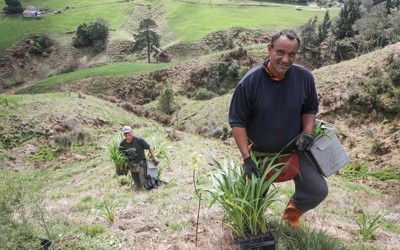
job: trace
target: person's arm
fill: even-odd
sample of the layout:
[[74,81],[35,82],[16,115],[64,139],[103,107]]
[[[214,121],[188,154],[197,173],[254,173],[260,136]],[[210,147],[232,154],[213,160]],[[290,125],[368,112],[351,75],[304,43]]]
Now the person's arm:
[[232,127],[232,130],[233,136],[241,154],[243,158],[244,159],[248,158],[250,155],[248,144],[248,140],[247,135],[246,128],[240,127]]
[[315,124],[316,116],[316,114],[302,114],[302,120],[303,132],[310,134],[312,134],[313,129]]
[[151,146],[149,147],[149,151],[152,157],[153,161],[158,161],[156,157],[156,156],[155,152]]
[[241,154],[242,154],[243,160],[243,166],[245,175],[249,178],[252,178],[253,173],[256,177],[259,177],[259,171],[256,164],[252,159],[250,155],[247,135],[246,128],[240,127],[232,127],[232,133]]

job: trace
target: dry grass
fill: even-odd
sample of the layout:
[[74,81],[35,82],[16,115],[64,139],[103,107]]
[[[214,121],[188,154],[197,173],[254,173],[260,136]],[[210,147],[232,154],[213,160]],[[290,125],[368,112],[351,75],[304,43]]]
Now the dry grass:
[[[239,153],[231,139],[225,142],[218,141],[179,131],[180,141],[168,141],[166,132],[162,126],[151,121],[130,114],[112,104],[89,96],[83,100],[74,93],[70,96],[62,94],[55,95],[51,94],[19,97],[19,106],[2,107],[2,120],[6,121],[5,126],[9,132],[13,130],[11,121],[7,119],[16,115],[20,123],[40,127],[55,125],[57,121],[74,114],[78,114],[84,128],[91,130],[95,134],[96,143],[92,145],[90,153],[81,158],[72,156],[79,154],[73,150],[62,155],[56,160],[41,163],[40,169],[35,169],[25,153],[27,148],[43,144],[51,145],[51,141],[41,137],[37,137],[15,149],[6,150],[7,159],[12,156],[19,159],[17,164],[9,160],[5,161],[6,165],[19,171],[23,174],[36,176],[35,181],[42,183],[43,203],[52,232],[56,234],[55,247],[75,249],[79,247],[86,249],[95,247],[99,249],[196,249],[195,234],[195,225],[198,199],[194,191],[193,180],[192,157],[198,157],[202,160],[196,171],[200,184],[207,184],[206,171],[212,168],[208,156],[210,151],[220,158],[232,157],[238,159]],[[303,221],[314,228],[324,230],[340,239],[349,246],[360,246],[357,226],[353,220],[356,215],[356,203],[361,204],[365,211],[375,214],[384,214],[387,225],[399,225],[400,217],[400,209],[396,193],[400,191],[398,182],[351,182],[339,176],[333,176],[328,179],[330,190],[328,198],[317,208],[305,214]],[[121,185],[121,177],[115,177],[112,162],[108,159],[106,145],[111,139],[119,137],[119,128],[125,124],[133,124],[135,134],[147,138],[151,137],[168,145],[167,152],[170,162],[161,179],[172,183],[150,192],[135,192],[129,185]],[[208,198],[203,197],[200,216],[197,249],[231,249],[235,247],[231,233],[221,225],[222,211],[217,205],[208,210]],[[398,226],[396,230],[383,227],[376,231],[374,239],[362,244],[372,247],[394,249],[399,245],[400,232]],[[294,190],[293,182],[279,184],[281,201],[269,209],[269,213],[279,218],[287,200]],[[105,199],[112,200],[116,221],[112,223],[102,216],[100,204]],[[208,106],[203,103],[197,103],[198,113],[194,113],[186,121],[217,118],[216,114],[204,111]],[[91,238],[87,238],[80,227],[98,224],[105,226],[106,232]],[[97,128],[92,122],[97,116],[108,122]],[[218,102],[214,100],[216,108]]]

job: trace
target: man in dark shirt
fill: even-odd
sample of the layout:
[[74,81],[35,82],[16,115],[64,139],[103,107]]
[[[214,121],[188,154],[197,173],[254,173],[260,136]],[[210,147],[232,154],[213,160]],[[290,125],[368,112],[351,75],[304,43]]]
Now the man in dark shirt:
[[145,156],[145,149],[149,150],[151,156],[155,165],[158,165],[158,161],[156,157],[155,153],[152,147],[143,139],[139,137],[133,136],[131,126],[124,126],[122,130],[125,139],[121,141],[119,148],[120,152],[124,153],[128,160],[128,166],[130,170],[132,178],[137,189],[142,189],[147,180],[147,164]]
[[284,218],[287,223],[294,228],[300,227],[300,216],[305,212],[317,206],[329,194],[326,182],[315,166],[307,152],[313,143],[312,131],[318,109],[318,100],[313,77],[310,71],[298,65],[293,64],[300,45],[300,40],[294,32],[289,30],[282,30],[274,35],[268,45],[269,59],[261,65],[250,70],[239,82],[232,97],[229,113],[229,123],[232,129],[233,135],[244,160],[244,172],[249,178],[254,174],[259,177],[258,168],[250,156],[249,144],[252,143],[252,150],[271,153],[284,152],[292,152],[297,146],[300,169],[300,174],[294,177],[295,187],[295,192],[285,209]]

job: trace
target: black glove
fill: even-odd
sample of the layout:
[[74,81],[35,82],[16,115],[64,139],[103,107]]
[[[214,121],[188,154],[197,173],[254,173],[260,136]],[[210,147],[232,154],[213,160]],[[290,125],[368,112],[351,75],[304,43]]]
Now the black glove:
[[249,155],[244,161],[244,162],[243,166],[245,175],[250,179],[251,178],[253,174],[257,177],[259,177],[259,172],[256,164]]
[[155,166],[158,166],[159,162],[156,158],[155,160],[154,158],[153,163]]
[[314,143],[314,139],[311,133],[302,132],[299,136],[296,142],[296,146],[299,151],[310,150],[310,149]]

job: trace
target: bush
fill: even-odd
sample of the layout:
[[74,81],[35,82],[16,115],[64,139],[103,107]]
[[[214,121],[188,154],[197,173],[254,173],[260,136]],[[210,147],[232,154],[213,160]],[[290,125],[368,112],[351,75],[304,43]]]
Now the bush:
[[400,87],[400,69],[394,67],[390,70],[389,75],[393,85],[398,88]]
[[86,143],[91,141],[92,140],[92,136],[89,131],[80,130],[61,135],[57,135],[54,140],[54,141],[61,151],[62,150],[66,150],[73,146],[74,145],[82,146]]
[[197,90],[195,96],[193,98],[196,100],[209,100],[214,98],[218,96],[217,94],[212,91],[210,91],[204,88],[201,88]]
[[167,86],[159,97],[159,102],[158,100],[159,108],[163,113],[170,114],[174,111],[174,93],[171,86]]
[[76,33],[76,37],[74,37],[72,45],[75,47],[82,47],[91,46],[98,52],[106,48],[106,44],[109,34],[109,30],[104,20],[100,22],[89,23],[89,24],[84,23],[78,26]]
[[18,13],[22,13],[23,12],[23,8],[21,2],[18,0],[5,0],[6,5],[7,5],[3,10],[7,13],[14,14]]
[[375,110],[375,111],[384,112],[390,114],[398,114],[400,111],[400,89],[395,87],[391,82],[385,81],[385,79],[374,78],[369,81],[362,84],[350,93],[347,100],[349,105],[349,109],[369,113]]
[[231,64],[228,68],[227,74],[230,78],[235,79],[236,79],[239,75],[240,66],[236,64]]
[[36,35],[31,38],[33,42],[31,46],[29,47],[28,52],[34,54],[41,54],[46,51],[46,49],[53,45],[53,43],[50,38],[46,35]]

